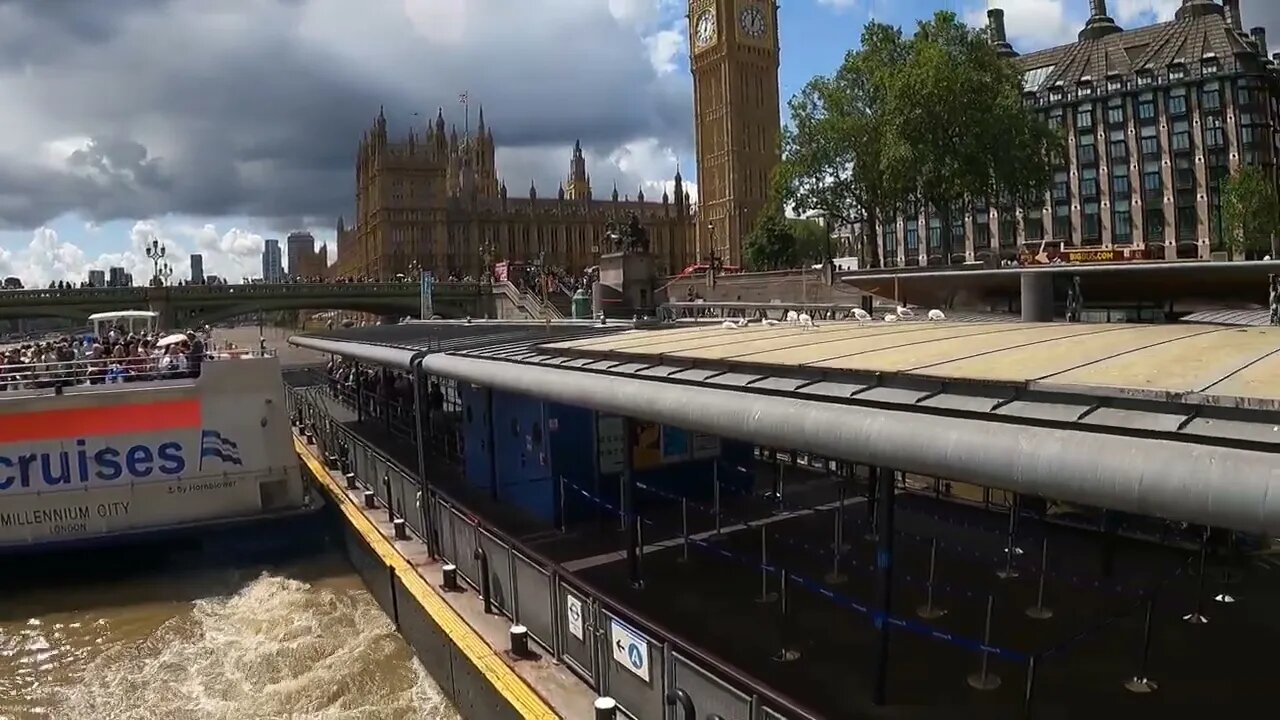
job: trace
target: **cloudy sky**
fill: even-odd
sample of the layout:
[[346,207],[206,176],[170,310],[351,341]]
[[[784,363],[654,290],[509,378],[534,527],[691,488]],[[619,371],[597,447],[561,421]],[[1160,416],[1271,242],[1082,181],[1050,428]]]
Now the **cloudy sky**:
[[[462,125],[461,91],[481,105],[499,143],[498,166],[513,191],[523,191],[531,180],[550,191],[565,172],[572,142],[582,139],[596,186],[629,192],[666,183],[679,163],[694,181],[691,90],[684,25],[685,0],[71,0],[0,0],[0,275],[16,274],[29,284],[83,279],[88,268],[124,265],[142,282],[151,274],[142,247],[155,238],[165,242],[177,276],[187,276],[189,253],[203,253],[206,271],[238,279],[258,272],[263,239],[305,228],[331,243],[336,216],[352,212],[353,152],[360,134],[382,105],[396,134],[442,105],[450,120]],[[906,26],[942,7],[981,24],[987,5],[981,0],[788,0],[781,11],[783,45],[782,94],[788,98],[812,75],[831,71],[869,17]],[[1088,0],[1000,0],[1016,47],[1025,50],[1071,41],[1088,14]],[[1110,12],[1126,27],[1169,18],[1181,0],[1110,0]],[[1280,32],[1280,4],[1272,0],[1242,0],[1248,25],[1267,24]]]

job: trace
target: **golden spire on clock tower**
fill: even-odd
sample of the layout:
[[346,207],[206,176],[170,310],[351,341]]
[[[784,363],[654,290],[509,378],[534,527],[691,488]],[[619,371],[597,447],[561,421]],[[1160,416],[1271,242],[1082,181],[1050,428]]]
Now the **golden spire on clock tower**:
[[690,65],[694,83],[694,105],[699,199],[698,246],[701,256],[714,252],[727,265],[742,265],[742,241],[769,205],[771,176],[779,161],[781,124],[778,79],[779,57],[777,0],[689,0]]

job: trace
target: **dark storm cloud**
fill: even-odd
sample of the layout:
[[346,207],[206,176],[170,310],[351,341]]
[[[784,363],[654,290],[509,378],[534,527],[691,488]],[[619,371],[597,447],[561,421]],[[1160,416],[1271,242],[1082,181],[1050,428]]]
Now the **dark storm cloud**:
[[[65,50],[65,43],[101,44],[114,37],[119,28],[138,13],[154,12],[163,8],[171,0],[0,0],[0,68],[10,64],[29,65],[42,65],[55,62]],[[18,22],[11,22],[13,17],[20,18]]]
[[[502,147],[565,145],[580,137],[588,147],[611,148],[635,138],[656,136],[683,148],[688,145],[691,108],[685,79],[657,78],[634,34],[628,36],[604,11],[590,12],[574,30],[551,28],[542,35],[563,40],[564,53],[539,49],[533,40],[444,49],[408,35],[386,40],[392,51],[351,55],[342,47],[300,35],[307,0],[219,0],[217,17],[202,0],[119,0],[83,2],[68,0],[0,0],[0,96],[9,82],[23,98],[17,105],[0,106],[0,127],[12,120],[28,140],[93,139],[58,167],[0,135],[0,226],[33,227],[66,212],[79,212],[95,222],[178,213],[206,216],[241,215],[266,219],[272,226],[295,227],[299,218],[330,218],[350,210],[353,200],[353,160],[360,135],[383,105],[396,135],[443,105],[449,122],[464,130],[457,93],[467,86]],[[348,4],[329,1],[333,7],[397,12],[402,0]],[[567,158],[557,158],[539,184],[562,175]],[[7,45],[5,38],[34,39]]]

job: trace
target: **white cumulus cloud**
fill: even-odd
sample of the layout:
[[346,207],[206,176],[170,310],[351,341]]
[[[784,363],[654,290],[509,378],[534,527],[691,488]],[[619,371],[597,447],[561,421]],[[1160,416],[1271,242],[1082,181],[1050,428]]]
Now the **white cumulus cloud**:
[[156,220],[143,220],[135,223],[121,243],[122,250],[91,256],[76,244],[62,240],[56,231],[46,226],[33,230],[29,244],[12,249],[0,248],[0,276],[17,276],[29,287],[43,287],[52,282],[65,281],[78,284],[86,280],[89,270],[108,270],[113,267],[121,267],[132,274],[136,285],[146,284],[156,269],[146,250],[156,240],[165,248],[164,262],[172,269],[171,282],[190,279],[190,258],[193,253],[201,253],[204,273],[217,275],[233,282],[260,275],[261,256],[264,240],[261,235],[239,228],[220,229],[211,224],[200,226],[170,225]]

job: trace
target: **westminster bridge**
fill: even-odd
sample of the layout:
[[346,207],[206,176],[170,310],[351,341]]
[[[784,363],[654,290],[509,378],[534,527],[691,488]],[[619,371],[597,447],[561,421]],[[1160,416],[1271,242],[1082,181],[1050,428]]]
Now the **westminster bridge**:
[[[159,313],[163,327],[187,327],[254,313],[289,310],[340,310],[369,313],[387,317],[418,316],[421,307],[420,283],[416,282],[385,282],[246,284],[10,290],[0,291],[0,319],[59,317],[80,322],[97,312],[150,309]],[[432,287],[433,313],[444,318],[543,318],[558,314],[544,302],[505,283],[438,282]]]

